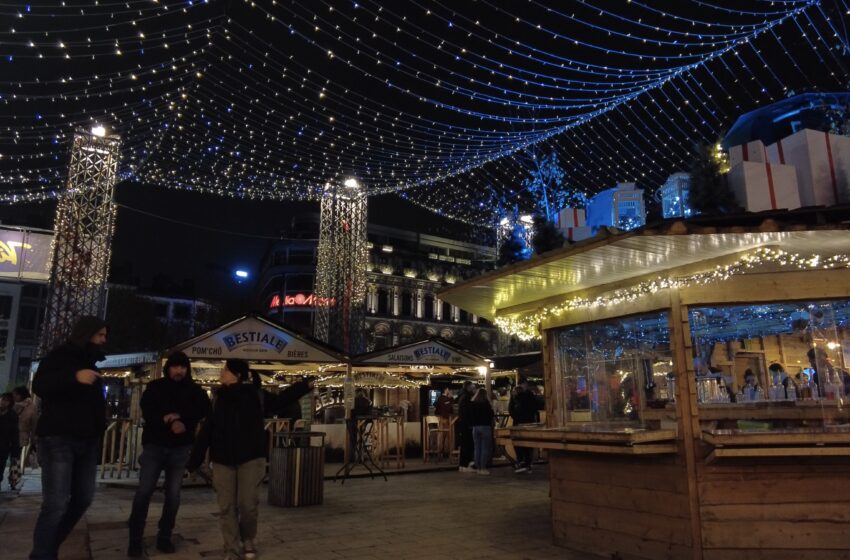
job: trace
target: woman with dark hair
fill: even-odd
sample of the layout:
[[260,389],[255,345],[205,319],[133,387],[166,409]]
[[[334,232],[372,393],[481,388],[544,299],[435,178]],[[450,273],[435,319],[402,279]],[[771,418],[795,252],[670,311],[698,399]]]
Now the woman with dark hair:
[[472,398],[469,407],[469,422],[472,428],[474,447],[474,461],[478,475],[489,475],[490,473],[487,468],[491,458],[493,433],[494,411],[484,388],[479,388]]
[[[216,394],[212,410],[199,434],[188,465],[189,470],[196,470],[200,465],[208,448],[213,466],[213,485],[217,496],[226,559],[256,559],[256,544],[259,489],[265,475],[267,443],[260,395],[253,381],[248,363],[238,359],[226,360],[219,377],[221,385]],[[280,402],[299,398],[312,390],[312,384],[303,381],[293,385],[280,395]]]
[[40,363],[33,380],[33,391],[41,400],[43,410],[36,429],[38,438],[43,500],[35,526],[30,560],[56,560],[60,546],[83,515],[93,500],[99,447],[106,424],[106,406],[101,375],[95,363],[106,358],[101,349],[107,338],[107,328],[105,322],[94,316],[83,316],[76,322],[67,341],[46,354]]

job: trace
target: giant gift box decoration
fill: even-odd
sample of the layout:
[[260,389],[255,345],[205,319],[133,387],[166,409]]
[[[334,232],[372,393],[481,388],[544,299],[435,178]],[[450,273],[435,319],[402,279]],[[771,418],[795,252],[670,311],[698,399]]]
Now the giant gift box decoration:
[[754,140],[747,143],[729,148],[729,164],[732,168],[742,162],[765,162],[767,158],[765,147],[761,140]]
[[770,162],[795,166],[801,206],[832,205],[849,202],[848,183],[850,179],[850,138],[810,129],[803,129],[767,147],[767,155]]
[[559,211],[557,219],[557,227],[561,229],[580,227],[586,225],[586,216],[585,209],[581,208],[574,208],[566,207]]
[[741,161],[730,169],[728,176],[729,184],[739,203],[749,211],[756,212],[775,209],[792,209],[801,207],[796,172],[793,166],[773,164],[766,162]]

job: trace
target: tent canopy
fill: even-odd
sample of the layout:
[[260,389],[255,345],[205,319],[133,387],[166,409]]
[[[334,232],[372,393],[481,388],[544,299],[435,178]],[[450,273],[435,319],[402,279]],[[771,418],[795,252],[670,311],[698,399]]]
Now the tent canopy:
[[194,362],[203,367],[204,362],[214,362],[220,365],[220,361],[235,358],[251,361],[253,369],[288,370],[294,373],[309,370],[317,370],[327,366],[338,366],[346,363],[346,358],[331,347],[296,333],[262,317],[254,315],[246,315],[168,349],[164,356],[176,351],[182,351]]
[[480,368],[489,368],[491,364],[489,359],[459,347],[440,337],[433,337],[425,340],[356,356],[351,360],[354,372],[381,371],[415,375],[448,374],[476,371]]

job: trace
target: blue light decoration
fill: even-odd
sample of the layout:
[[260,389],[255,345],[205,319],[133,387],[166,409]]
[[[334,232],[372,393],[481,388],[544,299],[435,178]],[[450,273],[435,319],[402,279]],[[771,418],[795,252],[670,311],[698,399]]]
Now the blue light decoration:
[[55,199],[65,178],[68,147],[74,127],[105,121],[125,139],[121,175],[126,180],[220,196],[251,199],[317,200],[323,184],[352,174],[362,178],[371,195],[393,193],[442,215],[475,224],[496,223],[506,207],[534,208],[542,191],[524,186],[532,154],[553,154],[564,174],[560,184],[543,190],[551,214],[554,198],[576,192],[592,193],[623,179],[654,191],[672,171],[688,169],[694,143],[711,143],[740,114],[785,97],[788,91],[840,90],[847,87],[848,49],[845,0],[741,0],[735,3],[695,0],[664,3],[581,0],[565,8],[560,1],[529,0],[520,7],[493,0],[453,6],[443,0],[283,2],[208,2],[130,0],[120,3],[26,5],[7,9],[12,16],[1,30],[0,55],[6,60],[0,82],[0,125],[8,141],[0,144],[0,202],[10,204]]
[[622,230],[630,230],[644,225],[646,218],[645,206],[643,198],[645,192],[637,187],[635,183],[621,183],[616,186],[598,193],[590,199],[587,207],[586,224],[596,230],[601,227],[612,227]]
[[696,215],[694,211],[689,205],[689,198],[691,178],[689,173],[679,172],[671,175],[656,193],[656,197],[662,204],[662,216],[664,219],[675,218],[686,218]]

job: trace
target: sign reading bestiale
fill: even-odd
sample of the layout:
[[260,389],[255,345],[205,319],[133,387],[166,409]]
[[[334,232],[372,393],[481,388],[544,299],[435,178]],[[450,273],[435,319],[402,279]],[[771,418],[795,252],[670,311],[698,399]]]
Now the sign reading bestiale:
[[271,324],[253,317],[249,317],[193,341],[184,348],[180,348],[191,358],[201,358],[220,359],[239,358],[247,360],[261,360],[276,361],[337,363],[339,358],[306,341]]
[[368,364],[431,365],[462,366],[476,367],[486,365],[479,360],[458,351],[435,340],[431,340],[391,350],[365,358],[362,363]]

